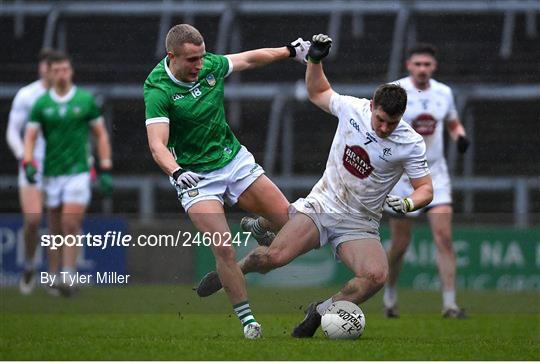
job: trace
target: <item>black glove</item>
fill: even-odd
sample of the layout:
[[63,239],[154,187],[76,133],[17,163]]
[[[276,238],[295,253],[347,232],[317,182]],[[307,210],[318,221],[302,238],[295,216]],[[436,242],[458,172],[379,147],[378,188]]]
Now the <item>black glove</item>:
[[328,55],[332,43],[332,39],[327,35],[323,34],[319,34],[313,36],[311,45],[308,52],[308,60],[312,63],[316,64],[321,62],[320,61]]
[[459,152],[459,153],[464,154],[467,150],[470,144],[470,141],[464,136],[460,135],[457,140],[457,148]]

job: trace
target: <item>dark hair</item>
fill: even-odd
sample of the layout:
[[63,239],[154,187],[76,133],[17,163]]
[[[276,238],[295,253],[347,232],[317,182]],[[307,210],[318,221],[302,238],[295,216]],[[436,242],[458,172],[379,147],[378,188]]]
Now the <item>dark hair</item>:
[[378,107],[379,106],[391,117],[403,115],[405,111],[407,103],[407,94],[405,90],[398,85],[394,84],[383,84],[376,89],[373,97],[374,107]]
[[413,55],[418,54],[427,54],[433,57],[434,58],[436,58],[437,54],[437,48],[434,46],[430,44],[426,43],[418,43],[408,49],[407,55],[407,59],[411,58]]
[[47,61],[47,63],[50,65],[54,63],[60,63],[66,61],[70,62],[71,64],[71,58],[65,53],[58,51],[54,51],[48,56]]
[[38,62],[47,61],[48,61],[49,57],[55,53],[56,52],[54,49],[50,48],[42,48],[38,55]]

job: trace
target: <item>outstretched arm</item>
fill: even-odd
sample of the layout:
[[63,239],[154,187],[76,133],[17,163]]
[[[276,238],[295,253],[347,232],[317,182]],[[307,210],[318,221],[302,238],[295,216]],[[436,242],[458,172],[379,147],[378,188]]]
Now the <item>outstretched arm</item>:
[[307,67],[305,80],[309,98],[311,102],[326,112],[330,113],[330,101],[333,91],[325,75],[321,64],[315,64],[310,61]]
[[306,63],[306,58],[310,43],[309,41],[305,41],[301,38],[298,39],[283,47],[275,48],[264,48],[233,54],[226,55],[232,63],[233,67],[233,71],[241,71],[261,67],[280,60],[288,58],[293,58],[297,61],[304,64]]
[[280,60],[288,58],[290,53],[287,47],[282,47],[278,48],[263,48],[240,53],[227,55],[227,56],[231,61],[233,65],[233,71],[241,71],[261,67]]
[[320,61],[328,55],[332,40],[328,36],[321,34],[313,36],[313,42],[308,53],[308,64],[306,72],[306,85],[310,101],[320,108],[329,113],[330,113],[330,101],[333,91],[325,75]]

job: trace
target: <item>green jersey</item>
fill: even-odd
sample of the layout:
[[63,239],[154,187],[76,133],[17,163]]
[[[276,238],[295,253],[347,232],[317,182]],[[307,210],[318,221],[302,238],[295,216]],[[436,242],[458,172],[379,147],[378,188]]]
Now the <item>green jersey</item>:
[[41,128],[46,144],[45,151],[44,176],[53,176],[70,175],[89,171],[88,156],[88,133],[91,122],[98,119],[102,114],[96,103],[94,98],[89,92],[73,86],[66,96],[59,97],[52,89],[38,99],[31,110],[29,121],[30,126],[38,124]]
[[193,171],[211,171],[224,167],[234,158],[242,146],[232,132],[226,120],[224,105],[224,79],[232,70],[227,57],[206,53],[203,59],[203,67],[199,74],[197,83],[189,84],[177,80],[168,68],[166,57],[151,71],[144,84],[144,96],[146,111],[146,125],[158,122],[169,122],[169,133],[168,146],[179,165]]

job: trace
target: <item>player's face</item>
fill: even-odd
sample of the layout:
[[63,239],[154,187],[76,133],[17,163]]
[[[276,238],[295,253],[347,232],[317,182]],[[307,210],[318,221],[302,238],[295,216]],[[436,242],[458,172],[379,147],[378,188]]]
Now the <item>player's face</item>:
[[383,110],[381,106],[374,106],[373,101],[371,101],[371,108],[372,114],[371,119],[372,127],[379,138],[385,138],[389,136],[397,127],[400,121],[402,115],[391,117]]
[[53,85],[57,87],[65,87],[71,83],[73,75],[73,70],[70,61],[66,60],[65,61],[57,62],[52,63],[50,67],[50,71],[52,79]]
[[435,58],[428,54],[413,54],[407,61],[407,68],[409,72],[415,83],[420,84],[426,84],[431,78],[436,69],[437,64]]
[[182,81],[187,82],[196,82],[198,79],[198,75],[202,68],[203,60],[205,53],[205,44],[197,45],[190,43],[185,43],[176,50],[174,54],[172,52],[168,52],[171,68],[174,68],[174,75]]

